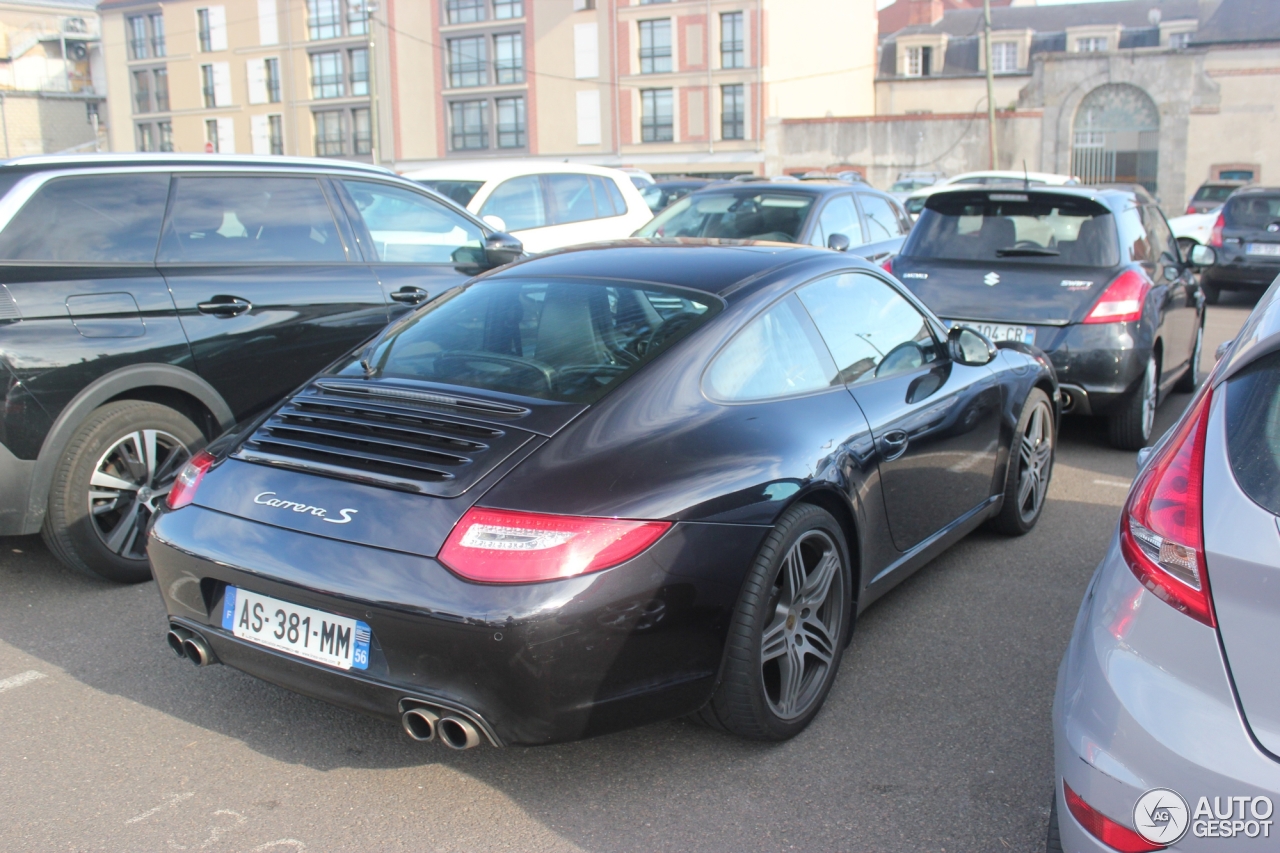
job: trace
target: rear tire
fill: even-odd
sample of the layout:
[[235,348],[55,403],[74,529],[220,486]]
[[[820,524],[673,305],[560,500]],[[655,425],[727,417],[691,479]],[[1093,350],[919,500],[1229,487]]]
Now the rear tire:
[[1158,400],[1158,369],[1154,354],[1152,354],[1137,387],[1122,400],[1117,411],[1110,416],[1108,422],[1110,444],[1118,449],[1135,451],[1148,445],[1153,431],[1155,412]]
[[1200,373],[1199,368],[1202,352],[1204,324],[1203,314],[1197,329],[1196,336],[1190,363],[1185,373],[1179,378],[1174,390],[1181,393],[1190,393],[1196,391],[1200,383]]
[[1001,510],[987,522],[990,528],[1005,535],[1018,536],[1028,533],[1035,525],[1042,512],[1053,467],[1056,433],[1052,408],[1047,395],[1040,388],[1033,388],[1025,402],[1015,433],[1014,445],[1011,446]]
[[152,577],[144,549],[147,525],[156,506],[163,501],[175,477],[197,447],[204,443],[204,435],[189,419],[171,408],[144,401],[127,400],[106,404],[91,414],[72,437],[54,474],[42,536],[51,552],[68,566],[84,574],[121,583],[139,583]]
[[720,681],[710,701],[695,715],[700,722],[745,738],[774,741],[787,740],[803,731],[820,710],[838,671],[852,615],[850,564],[842,528],[830,514],[815,505],[800,503],[787,510],[767,537],[745,578],[743,590],[730,627]]

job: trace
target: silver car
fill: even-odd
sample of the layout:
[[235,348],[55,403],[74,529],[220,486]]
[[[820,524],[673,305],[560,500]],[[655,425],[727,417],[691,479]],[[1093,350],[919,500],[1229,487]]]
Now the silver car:
[[1056,790],[1048,851],[1280,851],[1280,595],[1280,281],[1272,285],[1177,424],[1148,455],[1129,494],[1112,544],[1089,584],[1059,675],[1053,709]]

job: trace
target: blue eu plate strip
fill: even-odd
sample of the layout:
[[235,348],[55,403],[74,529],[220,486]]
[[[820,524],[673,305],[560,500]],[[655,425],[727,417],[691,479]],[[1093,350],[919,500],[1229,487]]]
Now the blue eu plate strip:
[[227,585],[224,597],[224,605],[222,617],[222,627],[228,631],[233,631],[236,607],[237,589],[233,586]]

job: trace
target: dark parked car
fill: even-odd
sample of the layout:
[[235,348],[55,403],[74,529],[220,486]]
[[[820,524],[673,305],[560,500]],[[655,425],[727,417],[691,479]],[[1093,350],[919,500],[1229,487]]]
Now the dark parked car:
[[808,244],[844,251],[848,250],[877,262],[896,254],[913,224],[896,199],[867,185],[835,180],[816,180],[775,182],[762,180],[743,184],[721,183],[697,191],[676,202],[636,232],[636,236],[665,239],[700,238],[744,239]]
[[1221,206],[1231,195],[1245,185],[1245,181],[1218,181],[1204,183],[1196,191],[1190,201],[1185,212],[1187,214],[1193,214],[1207,212]]
[[1209,304],[1217,303],[1221,290],[1242,290],[1262,293],[1280,273],[1280,188],[1249,187],[1238,191],[1227,200],[1212,230],[1209,244],[1217,251],[1217,263],[1203,273],[1203,287]]
[[704,179],[689,178],[658,181],[641,188],[641,194],[649,208],[655,213],[659,212],[677,200],[692,192],[706,187],[711,181]]
[[710,724],[752,738],[783,739],[802,731],[823,704],[858,611],[984,521],[1012,535],[1028,531],[1040,515],[1054,457],[1057,386],[1046,358],[1017,343],[996,347],[971,329],[946,330],[930,312],[877,268],[856,257],[798,246],[635,243],[554,252],[485,276],[430,303],[316,377],[268,415],[220,439],[186,465],[147,547],[171,621],[170,644],[199,664],[220,661],[313,697],[401,720],[412,736],[456,746],[553,743],[695,712]]
[[996,340],[1012,340],[1035,345],[1049,354],[1061,382],[1064,413],[1106,416],[1112,445],[1136,450],[1149,443],[1157,403],[1170,389],[1193,390],[1197,384],[1204,318],[1203,301],[1193,269],[1213,262],[1213,250],[1197,246],[1190,260],[1183,260],[1163,215],[1144,191],[1120,188],[948,188],[931,195],[902,251],[891,263],[892,272],[947,322],[971,325]]
[[71,567],[115,580],[140,581],[150,576],[144,549],[146,522],[193,451],[237,421],[264,409],[407,309],[485,269],[520,255],[520,245],[415,185],[378,168],[306,159],[196,156],[100,156],[16,158],[0,166],[0,342],[7,393],[0,421],[0,535],[42,533],[52,552]]

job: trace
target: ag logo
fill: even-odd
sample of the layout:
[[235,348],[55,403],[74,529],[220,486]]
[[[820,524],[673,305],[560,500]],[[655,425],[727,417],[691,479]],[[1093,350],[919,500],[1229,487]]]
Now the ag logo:
[[1134,827],[1143,838],[1155,844],[1171,845],[1179,841],[1187,831],[1190,820],[1189,808],[1185,800],[1174,790],[1163,788],[1157,788],[1148,791],[1141,796],[1135,805],[1133,816]]
[[990,272],[984,276],[983,281],[987,286],[995,286],[1000,280],[1000,276],[994,272]]

